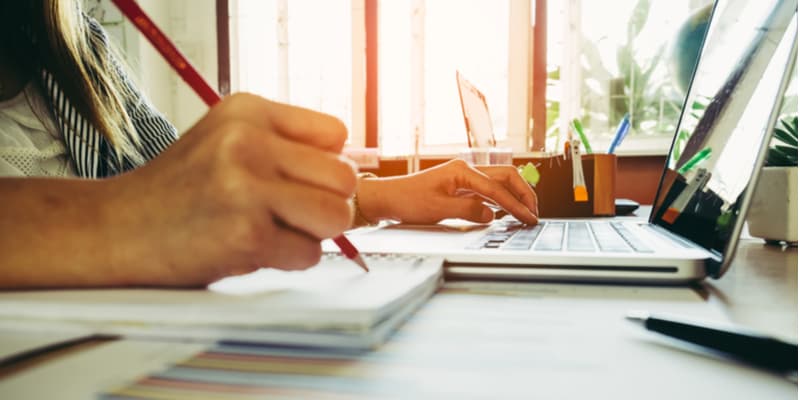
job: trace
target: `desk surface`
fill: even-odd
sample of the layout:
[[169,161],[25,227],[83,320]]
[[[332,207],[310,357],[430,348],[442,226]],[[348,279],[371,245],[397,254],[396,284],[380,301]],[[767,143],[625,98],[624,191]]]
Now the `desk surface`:
[[741,241],[730,272],[718,280],[707,280],[702,283],[713,296],[710,301],[719,301],[724,311],[733,322],[778,336],[797,340],[798,326],[798,260],[796,247],[783,248],[764,244],[763,240],[747,239]]
[[[797,339],[797,249],[766,246],[760,240],[744,239],[730,272],[718,281],[706,280],[695,289],[700,297],[683,288],[648,288],[581,285],[515,284],[512,297],[487,290],[471,291],[450,284],[416,315],[383,348],[371,353],[327,355],[316,352],[283,354],[281,350],[269,350],[258,356],[257,372],[226,374],[227,384],[250,382],[250,395],[282,395],[311,398],[327,394],[370,398],[413,393],[413,397],[536,397],[655,398],[797,398],[797,385],[779,377],[671,343],[629,327],[618,316],[624,309],[614,309],[614,301],[627,308],[633,295],[642,307],[655,310],[665,298],[691,312],[699,304],[712,316],[711,308],[740,324],[785,338]],[[117,389],[147,374],[158,373],[154,378],[140,383],[139,390],[147,389],[148,384],[171,384],[197,378],[198,366],[219,356],[221,349],[208,350],[204,345],[117,340],[33,363],[6,373],[0,382],[0,398],[89,398],[102,391]],[[584,322],[564,315],[574,311],[575,315],[599,317],[610,326],[597,330],[596,320]],[[540,327],[561,324],[545,333]],[[168,366],[188,358],[180,368]]]

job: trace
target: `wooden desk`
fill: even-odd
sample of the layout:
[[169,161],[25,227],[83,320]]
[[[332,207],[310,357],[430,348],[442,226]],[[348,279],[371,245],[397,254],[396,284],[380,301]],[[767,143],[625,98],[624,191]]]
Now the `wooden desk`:
[[761,239],[745,239],[740,242],[736,257],[729,272],[719,280],[707,280],[702,283],[713,296],[712,301],[719,301],[723,309],[733,322],[781,337],[797,341],[798,325],[798,260],[796,247],[783,248],[764,244]]
[[[630,301],[631,292],[644,308],[658,307],[657,292],[686,289],[621,287],[606,285],[574,285],[520,284],[514,296],[460,292],[448,287],[413,317],[388,344],[373,353],[341,355],[334,359],[316,358],[313,352],[302,358],[314,360],[315,376],[311,377],[295,370],[297,359],[270,356],[261,362],[257,382],[292,382],[305,379],[305,384],[324,388],[282,391],[303,398],[319,397],[334,386],[349,396],[375,398],[383,389],[396,396],[418,398],[420,392],[440,398],[469,395],[479,398],[727,398],[797,398],[797,385],[779,377],[676,345],[629,326],[605,306],[610,301]],[[31,364],[6,374],[0,382],[0,398],[91,398],[99,392],[119,387],[206,349],[203,345],[117,340]],[[719,310],[737,323],[786,338],[797,339],[797,248],[782,249],[763,245],[759,240],[744,240],[730,272],[718,281],[705,281],[698,287],[706,300],[695,300],[704,308]],[[592,323],[559,328],[561,334],[553,335],[547,324],[562,324],[566,321],[552,312],[571,312],[577,315],[597,315],[615,328],[605,330]],[[278,393],[273,387],[255,388],[253,393],[267,397]],[[576,296],[551,294],[556,291],[568,292],[574,287]],[[481,303],[485,308],[478,314],[470,307]],[[684,309],[691,313],[697,304],[685,304]],[[646,356],[631,359],[630,352]]]

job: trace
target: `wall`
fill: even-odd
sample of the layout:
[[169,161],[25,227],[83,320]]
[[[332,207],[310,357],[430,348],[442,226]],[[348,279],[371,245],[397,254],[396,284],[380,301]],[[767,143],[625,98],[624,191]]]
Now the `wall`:
[[[84,0],[84,8],[102,23],[126,58],[140,87],[153,103],[178,129],[181,133],[190,127],[209,109],[178,76],[134,26],[124,19],[110,0]],[[190,61],[212,87],[217,88],[216,4],[215,0],[139,0],[138,3]]]

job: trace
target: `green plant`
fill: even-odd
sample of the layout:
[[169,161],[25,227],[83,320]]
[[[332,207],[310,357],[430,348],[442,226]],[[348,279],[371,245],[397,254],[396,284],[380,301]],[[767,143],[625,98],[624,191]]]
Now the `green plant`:
[[798,115],[786,115],[779,120],[779,124],[775,126],[773,137],[773,142],[770,147],[765,164],[767,166],[797,166],[798,156]]
[[597,118],[598,111],[604,101],[608,104],[607,116],[603,118],[608,128],[615,128],[624,114],[629,114],[633,134],[650,134],[672,132],[681,110],[681,106],[685,93],[676,87],[673,77],[665,72],[670,59],[666,56],[667,40],[660,44],[652,57],[645,57],[642,50],[657,44],[649,42],[652,38],[645,39],[640,36],[649,18],[652,0],[638,0],[626,22],[627,30],[626,40],[617,47],[616,56],[617,72],[613,72],[605,66],[595,39],[582,35],[581,52],[584,81],[583,85],[581,121],[584,125],[598,127],[591,120]]
[[[557,149],[558,140],[561,133],[557,122],[561,114],[560,99],[548,98],[546,100],[546,137],[548,142],[546,147],[550,149]],[[561,79],[560,76],[561,68],[558,67],[553,70],[548,71],[547,76],[547,81],[548,93],[552,93],[551,89],[555,87]]]
[[634,8],[628,21],[628,33],[626,42],[617,49],[617,60],[620,76],[610,82],[611,108],[608,122],[614,126],[625,113],[629,114],[634,132],[639,132],[645,123],[651,127],[647,130],[666,131],[673,129],[672,121],[676,121],[679,113],[682,94],[677,92],[669,76],[656,73],[656,69],[662,64],[667,44],[662,42],[652,59],[644,59],[638,55],[636,49],[650,44],[641,42],[640,35],[650,15],[651,0],[639,0]]
[[[561,68],[548,69],[547,82],[548,94],[547,101],[546,136],[549,149],[558,148],[558,142],[564,133],[560,132],[558,120],[562,118],[571,119],[577,117],[592,135],[611,135],[624,114],[629,114],[633,135],[649,135],[672,134],[680,115],[686,91],[677,84],[675,75],[667,71],[677,62],[667,49],[674,40],[668,31],[662,41],[642,33],[650,18],[655,18],[651,13],[651,5],[655,0],[638,0],[624,23],[627,33],[623,41],[616,46],[616,58],[611,58],[601,51],[601,42],[606,38],[588,37],[582,32],[580,38],[581,98],[580,108],[575,115],[561,115],[561,98],[564,94],[561,85]],[[683,57],[679,62],[686,62],[690,57],[693,70],[695,55]],[[684,132],[682,141],[688,140],[688,132]],[[607,64],[616,62],[615,68]],[[655,46],[656,52],[649,51]],[[679,51],[682,56],[687,52]]]

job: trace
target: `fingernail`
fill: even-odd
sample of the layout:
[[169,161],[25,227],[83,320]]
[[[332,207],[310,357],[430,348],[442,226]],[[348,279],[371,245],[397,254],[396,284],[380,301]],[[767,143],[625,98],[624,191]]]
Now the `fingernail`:
[[484,208],[482,212],[482,220],[487,221],[491,221],[494,217],[494,212],[488,208]]

